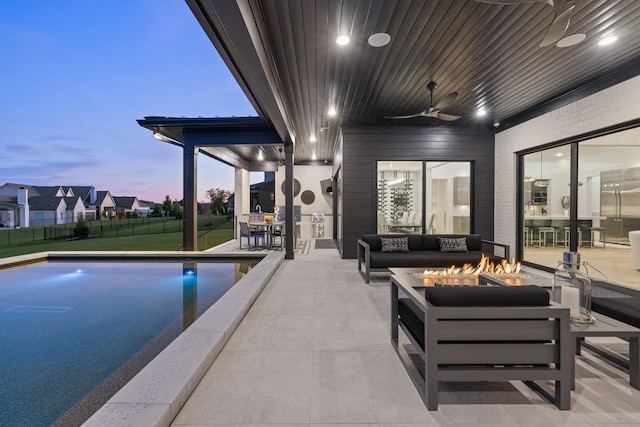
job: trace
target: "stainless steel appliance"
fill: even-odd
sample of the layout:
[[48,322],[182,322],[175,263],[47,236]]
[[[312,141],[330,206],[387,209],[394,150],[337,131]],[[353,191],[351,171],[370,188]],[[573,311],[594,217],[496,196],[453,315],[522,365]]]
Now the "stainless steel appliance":
[[629,243],[628,231],[640,229],[640,168],[630,168],[621,170],[605,171],[601,172],[600,215],[607,218],[601,223],[606,229],[607,241],[618,243]]

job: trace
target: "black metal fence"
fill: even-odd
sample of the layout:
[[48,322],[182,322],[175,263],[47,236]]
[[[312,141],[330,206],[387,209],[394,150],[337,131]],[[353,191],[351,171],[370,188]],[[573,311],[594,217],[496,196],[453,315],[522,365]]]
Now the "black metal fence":
[[[89,227],[89,234],[102,237],[115,237],[182,232],[183,228],[183,221],[170,217],[149,217],[145,218],[131,218],[91,221],[87,223]],[[6,229],[0,228],[0,245],[8,245],[50,240],[64,240],[74,237],[75,223],[12,229]],[[198,217],[198,229],[204,231],[215,229],[233,228],[233,221],[225,217],[210,215],[203,215]]]

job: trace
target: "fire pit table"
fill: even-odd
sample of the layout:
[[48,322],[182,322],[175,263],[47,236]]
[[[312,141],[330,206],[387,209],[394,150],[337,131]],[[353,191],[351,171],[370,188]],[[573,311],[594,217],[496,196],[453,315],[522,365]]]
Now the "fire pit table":
[[[418,288],[438,286],[519,286],[534,285],[551,290],[552,286],[552,279],[527,273],[519,274],[507,274],[503,275],[486,273],[472,274],[463,274],[459,273],[448,275],[439,275],[440,271],[436,271],[434,275],[424,274],[425,270],[420,268],[391,268],[391,281],[397,283],[403,283],[414,288]],[[592,312],[596,320],[593,324],[587,324],[571,322],[570,331],[572,338],[572,354],[580,354],[580,343],[582,339],[589,337],[617,337],[629,342],[629,384],[636,389],[640,389],[640,329],[608,317],[598,313]],[[572,376],[572,389],[575,388],[575,356],[571,362]]]

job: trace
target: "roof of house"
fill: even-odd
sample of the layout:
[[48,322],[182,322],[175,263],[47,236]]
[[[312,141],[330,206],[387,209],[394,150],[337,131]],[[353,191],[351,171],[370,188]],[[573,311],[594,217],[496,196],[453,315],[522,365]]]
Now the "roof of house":
[[116,202],[116,206],[119,208],[127,208],[129,209],[133,208],[133,204],[137,199],[137,197],[133,196],[113,196],[114,201]]
[[109,193],[109,191],[97,191],[96,194],[96,204],[102,204]]
[[95,187],[91,186],[69,186],[67,187],[63,187],[65,191],[66,194],[70,188],[72,190],[74,195],[81,197],[84,202],[89,202],[89,200],[91,194],[91,190]]
[[61,203],[65,203],[66,207],[66,203],[63,198],[57,197],[35,197],[29,199],[29,203],[30,209],[35,210],[57,210]]
[[[57,195],[61,190],[64,194],[64,189],[60,186],[33,186],[32,188],[36,190],[39,194],[40,196],[45,197],[57,197]],[[31,192],[29,192],[29,196],[31,197],[35,197],[37,196],[31,194]]]
[[68,210],[73,210],[78,203],[82,204],[83,206],[83,201],[81,197],[77,195],[76,196],[70,197],[64,197],[65,202]]

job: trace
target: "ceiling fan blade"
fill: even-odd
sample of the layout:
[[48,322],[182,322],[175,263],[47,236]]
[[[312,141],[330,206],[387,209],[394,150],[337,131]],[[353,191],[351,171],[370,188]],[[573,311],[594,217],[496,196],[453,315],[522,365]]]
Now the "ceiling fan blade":
[[452,104],[456,100],[458,96],[458,92],[452,92],[447,95],[442,99],[440,101],[434,108],[436,110],[440,110],[445,108]]
[[562,38],[567,29],[569,25],[570,21],[575,5],[573,5],[562,12],[557,14],[552,23],[549,27],[540,45],[541,47],[545,47],[554,44]]
[[437,113],[437,114],[436,118],[440,119],[444,121],[453,121],[457,120],[461,118],[461,116],[453,115],[442,113]]
[[386,119],[407,119],[411,118],[422,117],[426,116],[426,111],[422,111],[422,112],[416,114],[399,116],[385,116]]
[[475,0],[478,2],[494,4],[499,4],[506,5],[515,4],[534,3],[538,2],[547,4],[553,6],[554,4],[553,0]]

